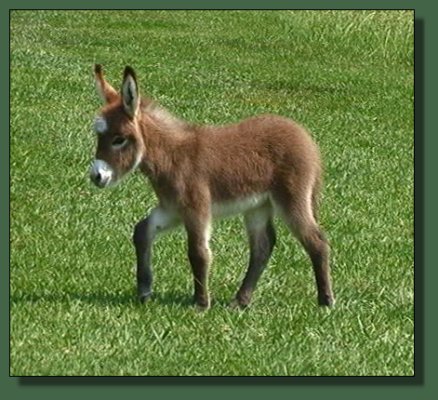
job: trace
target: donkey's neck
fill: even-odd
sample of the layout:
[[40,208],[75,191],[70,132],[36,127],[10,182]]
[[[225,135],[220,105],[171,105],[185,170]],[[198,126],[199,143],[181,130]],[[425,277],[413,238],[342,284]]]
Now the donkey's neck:
[[175,134],[180,131],[184,131],[190,126],[187,122],[175,116],[166,109],[162,107],[154,101],[150,101],[144,109],[144,113],[157,125],[163,130],[168,132],[170,134]]
[[181,160],[185,156],[181,148],[183,144],[192,139],[194,133],[188,123],[174,116],[169,112],[154,103],[149,103],[142,111],[140,118],[140,125],[144,146],[144,157],[141,166],[141,170],[152,180],[156,182],[161,178],[165,178],[172,174],[176,171]]

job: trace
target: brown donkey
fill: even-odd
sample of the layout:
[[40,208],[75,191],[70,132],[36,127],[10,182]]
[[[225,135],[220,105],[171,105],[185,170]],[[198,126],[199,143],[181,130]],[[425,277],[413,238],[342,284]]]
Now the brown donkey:
[[105,104],[95,122],[97,137],[97,152],[90,171],[91,180],[99,187],[106,187],[117,182],[126,174],[138,168],[147,176],[159,200],[158,206],[144,219],[136,225],[133,238],[137,260],[137,285],[139,300],[146,301],[152,293],[152,274],[151,261],[152,245],[157,235],[183,223],[188,235],[188,255],[194,278],[194,302],[200,309],[209,308],[208,271],[211,258],[209,243],[212,218],[243,213],[250,244],[249,268],[233,303],[243,308],[249,304],[256,284],[271,255],[276,240],[273,219],[274,210],[279,214],[310,256],[315,274],[319,305],[331,306],[334,302],[330,277],[328,244],[316,218],[317,199],[321,181],[321,163],[318,149],[307,132],[293,121],[279,116],[265,115],[251,118],[227,126],[196,126],[177,119],[153,101],[140,97],[135,72],[126,66],[120,94],[104,79],[101,65],[96,65],[94,70],[97,88]]

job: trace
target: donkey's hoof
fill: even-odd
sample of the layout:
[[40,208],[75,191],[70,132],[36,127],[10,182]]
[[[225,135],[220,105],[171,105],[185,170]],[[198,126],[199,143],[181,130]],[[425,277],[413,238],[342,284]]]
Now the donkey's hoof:
[[335,300],[333,296],[331,295],[326,295],[318,298],[318,304],[323,307],[333,307],[335,304]]
[[200,312],[201,313],[206,311],[209,310],[210,306],[210,304],[195,304],[194,307],[196,312]]
[[148,301],[152,294],[152,291],[146,291],[148,292],[143,292],[138,295],[138,300],[139,298],[140,303],[144,304],[145,303]]
[[210,299],[204,299],[198,300],[194,299],[194,306],[196,311],[202,312],[206,311],[210,308],[211,304]]
[[248,308],[249,306],[249,302],[242,301],[242,300],[235,299],[229,304],[229,308],[233,310],[244,310]]

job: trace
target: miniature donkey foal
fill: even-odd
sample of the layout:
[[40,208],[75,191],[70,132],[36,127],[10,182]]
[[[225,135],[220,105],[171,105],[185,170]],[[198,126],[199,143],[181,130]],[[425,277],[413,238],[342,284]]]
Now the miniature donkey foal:
[[151,100],[140,97],[135,71],[127,66],[124,71],[120,94],[104,79],[102,66],[95,65],[96,86],[105,104],[95,122],[97,137],[97,152],[90,171],[91,180],[99,187],[104,188],[119,181],[127,173],[139,169],[149,180],[160,202],[148,216],[136,225],[134,235],[137,263],[137,285],[139,300],[146,301],[152,293],[152,276],[151,261],[152,245],[157,235],[183,223],[187,232],[188,255],[194,278],[194,302],[201,310],[210,306],[208,287],[208,271],[211,258],[209,243],[212,218],[243,213],[250,244],[250,257],[248,271],[232,305],[244,307],[249,304],[256,284],[271,255],[275,242],[273,215],[275,210],[302,244],[311,259],[315,275],[319,305],[331,306],[334,302],[329,271],[329,246],[316,218],[317,199],[321,182],[321,163],[318,149],[307,132],[293,121],[279,116],[263,115],[225,126],[197,126],[176,118]]

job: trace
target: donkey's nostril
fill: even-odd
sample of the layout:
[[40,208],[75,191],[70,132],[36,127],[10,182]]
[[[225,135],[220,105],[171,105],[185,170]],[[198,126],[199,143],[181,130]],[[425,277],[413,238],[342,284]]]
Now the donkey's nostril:
[[113,172],[111,168],[107,163],[102,160],[94,160],[91,167],[90,172],[90,178],[93,183],[100,188],[108,186],[110,184],[113,177]]

